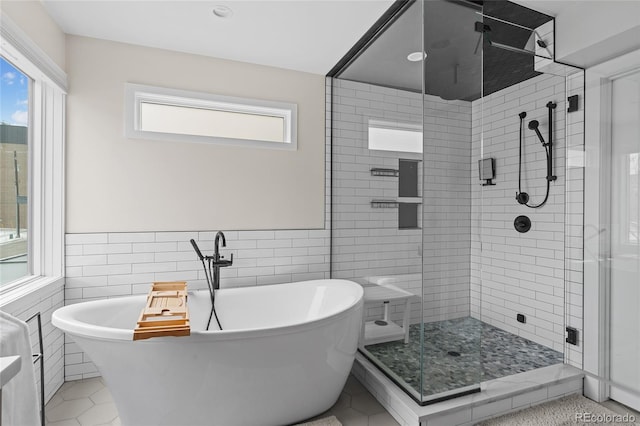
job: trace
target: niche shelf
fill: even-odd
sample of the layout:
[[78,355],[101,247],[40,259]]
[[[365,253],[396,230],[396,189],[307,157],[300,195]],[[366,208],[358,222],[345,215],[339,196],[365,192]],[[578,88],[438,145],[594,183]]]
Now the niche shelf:
[[371,168],[371,175],[373,176],[394,177],[398,177],[399,175],[399,170],[386,168]]
[[398,201],[394,200],[372,200],[371,203],[371,207],[374,208],[397,208],[400,206],[399,205]]

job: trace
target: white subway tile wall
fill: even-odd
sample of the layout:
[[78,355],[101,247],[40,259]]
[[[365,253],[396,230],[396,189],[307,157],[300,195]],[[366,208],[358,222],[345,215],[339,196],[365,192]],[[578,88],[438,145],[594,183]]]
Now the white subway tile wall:
[[477,174],[471,175],[472,156],[471,143],[471,102],[456,100],[447,101],[434,96],[424,95],[424,117],[423,228],[423,321],[430,322],[470,316],[471,197],[472,177],[477,183]]
[[[579,117],[566,114],[566,78],[557,76],[541,75],[473,102],[473,158],[496,158],[496,186],[473,185],[471,275],[471,311],[473,316],[493,325],[564,353],[565,339],[565,297],[569,297],[576,308],[572,323],[580,325],[582,298],[574,298],[581,290],[581,278],[575,276],[573,293],[565,293],[565,231],[581,232],[581,223],[573,223],[580,218],[572,217],[572,224],[565,224],[565,186],[575,188],[567,200],[576,204],[569,208],[581,208],[581,173],[572,174],[570,184],[565,181],[567,143],[565,117],[573,121]],[[528,129],[528,122],[538,119],[543,137],[548,140],[548,111],[545,105],[550,101],[558,103],[553,115],[554,141],[554,157],[553,172],[558,179],[551,183],[549,199],[543,207],[533,209],[518,204],[515,198],[518,187],[519,153],[519,112],[527,112],[523,131],[524,139],[522,151],[522,191],[528,192],[531,204],[538,204],[544,199],[546,192],[546,159],[545,152],[534,132]],[[521,234],[514,229],[513,220],[520,215],[527,215],[533,223],[529,232]],[[575,130],[574,145],[582,146],[581,130]],[[526,314],[526,323],[516,322],[517,313]],[[573,250],[571,255],[581,260],[581,252]],[[471,164],[474,168],[473,176],[477,176],[477,164]],[[571,235],[566,242],[571,245]]]
[[[65,299],[67,305],[91,300],[147,293],[151,282],[157,281],[186,280],[191,290],[206,289],[206,282],[202,266],[188,240],[195,239],[203,252],[212,252],[215,231],[197,232],[100,233],[92,234],[67,234],[66,239],[67,256]],[[230,231],[225,231],[227,245],[221,252],[235,255],[233,267],[221,269],[222,287],[251,286],[329,278],[329,230],[316,230]],[[65,344],[65,380],[83,379],[100,375],[96,367],[68,335]]]
[[[34,291],[14,301],[2,305],[2,310],[19,319],[25,321],[37,312],[41,313],[41,318],[43,338],[44,366],[45,400],[47,402],[64,382],[64,335],[62,331],[54,327],[51,323],[51,317],[53,312],[64,305],[64,279],[56,282]],[[33,353],[39,353],[37,319],[28,322]],[[40,363],[36,363],[35,369],[38,393],[40,390]]]

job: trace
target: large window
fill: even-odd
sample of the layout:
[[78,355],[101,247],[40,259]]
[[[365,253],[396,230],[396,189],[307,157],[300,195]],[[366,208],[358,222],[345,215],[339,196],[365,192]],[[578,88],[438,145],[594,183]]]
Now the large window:
[[211,143],[296,150],[296,121],[297,109],[296,104],[224,96],[133,84],[126,84],[126,128],[128,137],[137,138]]
[[29,196],[29,106],[31,79],[3,57],[0,57],[0,91],[2,95],[0,103],[0,262],[0,285],[14,281],[30,274],[28,256],[29,208],[28,204]]
[[27,39],[2,18],[0,53],[0,215],[0,306],[9,303],[32,289],[63,278],[64,270],[64,149],[65,96],[66,74]]

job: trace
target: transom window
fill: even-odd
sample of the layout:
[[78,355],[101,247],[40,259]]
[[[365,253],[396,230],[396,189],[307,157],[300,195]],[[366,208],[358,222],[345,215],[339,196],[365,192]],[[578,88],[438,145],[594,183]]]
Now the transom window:
[[421,126],[405,123],[377,120],[370,119],[368,123],[368,148],[372,150],[393,151],[400,152],[423,153],[423,135]]
[[296,104],[223,96],[133,84],[126,84],[127,137],[136,138],[199,142],[296,150],[296,131],[297,108]]

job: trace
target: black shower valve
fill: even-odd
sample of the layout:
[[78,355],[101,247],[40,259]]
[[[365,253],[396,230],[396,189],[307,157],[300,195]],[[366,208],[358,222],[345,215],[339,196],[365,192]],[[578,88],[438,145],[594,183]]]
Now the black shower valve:
[[529,231],[531,227],[531,222],[529,218],[526,216],[522,215],[515,218],[514,223],[514,228],[520,233],[525,233]]

